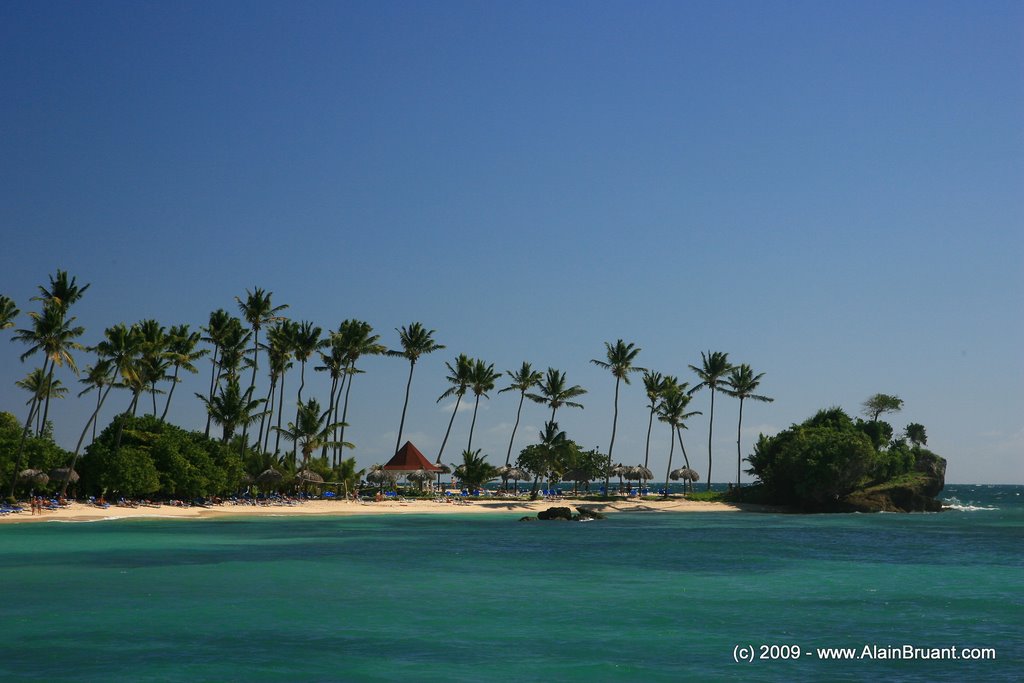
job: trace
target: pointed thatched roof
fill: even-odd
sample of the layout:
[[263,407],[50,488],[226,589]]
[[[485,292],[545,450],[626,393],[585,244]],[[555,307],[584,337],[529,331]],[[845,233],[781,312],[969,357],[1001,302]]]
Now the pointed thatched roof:
[[396,472],[412,472],[418,470],[426,470],[430,472],[439,472],[440,468],[427,460],[424,456],[412,443],[407,441],[399,450],[391,460],[382,467],[385,470]]

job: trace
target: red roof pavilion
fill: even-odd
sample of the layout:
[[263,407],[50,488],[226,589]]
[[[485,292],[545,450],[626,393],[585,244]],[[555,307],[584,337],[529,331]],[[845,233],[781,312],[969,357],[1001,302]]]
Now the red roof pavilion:
[[439,472],[441,468],[431,463],[411,442],[407,441],[399,450],[391,460],[383,466],[383,470],[411,472],[418,470],[424,470],[432,472]]

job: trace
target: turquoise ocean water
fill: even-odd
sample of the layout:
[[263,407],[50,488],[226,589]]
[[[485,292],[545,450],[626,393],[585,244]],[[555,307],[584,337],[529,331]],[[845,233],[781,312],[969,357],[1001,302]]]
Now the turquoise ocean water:
[[[1024,486],[948,486],[942,495],[960,509],[936,514],[825,515],[811,516],[743,513],[623,514],[588,524],[516,522],[517,515],[276,518],[188,521],[160,520],[0,525],[0,680],[317,681],[483,681],[497,678],[523,681],[766,680],[1021,681],[1024,672]],[[996,660],[824,660],[816,648],[904,647],[934,648],[994,648]],[[734,662],[742,646],[754,648],[754,662]]]

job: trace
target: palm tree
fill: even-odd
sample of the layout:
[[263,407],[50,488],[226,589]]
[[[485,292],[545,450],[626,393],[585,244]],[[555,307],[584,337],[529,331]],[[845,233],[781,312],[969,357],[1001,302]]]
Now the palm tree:
[[3,295],[0,295],[0,330],[7,329],[14,326],[14,320],[20,312],[13,300]]
[[563,406],[583,409],[583,405],[570,400],[588,392],[577,384],[569,387],[566,374],[549,366],[545,377],[537,386],[539,394],[526,393],[527,398],[535,402],[548,405],[552,410],[550,422],[554,422],[555,415],[558,408]]
[[57,306],[62,313],[66,313],[72,304],[78,302],[91,285],[89,283],[80,288],[75,277],[69,277],[67,272],[58,269],[55,276],[50,276],[50,284],[48,289],[44,286],[39,286],[40,296],[32,299],[41,301],[45,304],[51,303]]
[[497,468],[486,461],[486,456],[481,454],[481,448],[474,451],[467,449],[462,452],[463,462],[455,468],[455,474],[463,483],[470,490],[483,488],[487,481],[494,479],[497,475]]
[[[242,392],[239,386],[237,378],[229,378],[226,384],[216,396],[211,401],[199,394],[195,394],[205,405],[213,420],[222,427],[222,443],[227,444],[233,436],[236,429],[239,425],[251,424],[261,417],[261,413],[257,412],[264,399],[252,399],[250,391]],[[246,446],[243,441],[242,450]]]
[[150,319],[139,322],[139,328],[142,338],[142,356],[140,360],[140,366],[144,384],[150,391],[152,400],[153,416],[157,416],[157,409],[156,396],[158,392],[157,383],[169,378],[167,371],[171,364],[170,355],[168,351],[168,338],[165,332],[165,328],[155,320]]
[[610,371],[615,378],[615,384],[613,422],[606,472],[605,489],[608,490],[610,471],[612,464],[612,456],[616,433],[618,409],[617,405],[619,393],[620,381],[630,385],[629,373],[643,371],[643,368],[633,367],[633,362],[641,350],[632,343],[625,344],[622,339],[618,339],[615,345],[605,342],[606,352],[606,360],[592,359],[591,363]]
[[[294,336],[292,337],[294,358],[300,362],[300,385],[298,389],[297,399],[296,424],[299,419],[299,410],[302,405],[302,394],[305,384],[304,371],[306,363],[309,359],[323,344],[320,337],[323,329],[308,321],[303,321],[293,328]],[[292,458],[294,463],[297,452],[297,443],[293,443],[293,449]]]
[[278,416],[278,427],[280,427],[280,416],[282,412],[284,392],[284,374],[291,365],[291,325],[287,320],[268,328],[266,348],[268,360],[270,383],[265,401],[269,408],[261,418],[258,439],[264,451],[268,450],[271,428],[265,424],[267,420],[272,418],[274,413],[274,394],[280,380],[281,385],[279,395],[277,412]]
[[[276,342],[281,347],[279,352],[284,354],[278,359],[283,361],[281,376],[281,383],[278,401],[277,420],[276,429],[280,430],[283,413],[283,404],[285,389],[285,375],[287,368],[291,367],[291,360],[294,356],[297,337],[299,333],[300,323],[286,320],[281,322],[271,333],[272,337],[276,337]],[[281,432],[276,430],[275,445],[275,454],[279,454],[280,438]],[[268,436],[270,431],[268,428]]]
[[334,422],[341,425],[340,434],[335,438],[336,444],[336,458],[339,463],[342,459],[342,450],[345,444],[344,434],[347,423],[347,412],[349,404],[349,397],[353,379],[355,375],[364,373],[355,365],[362,356],[380,355],[386,352],[386,347],[379,343],[380,335],[374,334],[372,325],[364,321],[348,319],[341,323],[338,332],[341,337],[346,356],[346,376],[344,405],[340,421],[338,420],[336,403],[334,414]]
[[472,450],[472,441],[478,409],[480,397],[482,396],[489,399],[487,392],[493,390],[500,373],[496,372],[493,364],[485,364],[485,362],[479,359],[475,359],[470,377],[471,379],[470,387],[474,394],[475,398],[473,417],[470,430],[467,450]]
[[439,403],[454,394],[457,398],[445,435],[437,455],[436,461],[440,463],[449,435],[462,398],[468,389],[472,380],[473,366],[473,360],[465,354],[459,354],[455,360],[454,366],[449,362],[445,362],[450,374],[445,378],[452,386],[440,395],[436,402]]
[[224,378],[238,380],[243,367],[247,367],[249,361],[247,361],[248,344],[252,333],[244,328],[240,319],[233,317],[226,324],[220,347],[220,355],[217,382]]
[[516,419],[510,440],[505,462],[505,466],[509,466],[511,452],[516,434],[520,421],[521,411],[527,392],[534,387],[539,385],[543,378],[543,374],[538,371],[534,371],[530,363],[524,361],[518,371],[507,370],[505,374],[512,380],[509,386],[498,391],[501,393],[514,390],[521,392]]
[[[207,334],[202,340],[213,345],[213,350],[211,356],[211,375],[207,399],[212,400],[219,377],[220,360],[219,353],[222,342],[227,334],[227,330],[230,323],[231,317],[224,309],[219,309],[210,313],[208,325],[202,330]],[[208,413],[205,435],[209,438],[210,423],[211,419]]]
[[[52,382],[54,367],[67,364],[77,375],[78,369],[71,351],[85,348],[74,340],[84,332],[84,328],[73,325],[75,317],[67,318],[58,301],[47,301],[44,305],[41,313],[33,312],[29,313],[32,323],[31,328],[18,329],[13,338],[29,345],[29,349],[19,357],[23,361],[41,350],[45,356],[43,369],[48,379],[48,384]],[[14,461],[15,469],[12,477],[9,495],[13,496],[17,472],[20,471],[25,442],[39,406],[39,399],[33,400]],[[46,414],[44,409],[43,421],[45,424]],[[48,409],[48,400],[44,403]]]
[[649,400],[649,423],[646,440],[644,468],[649,466],[649,453],[650,439],[654,416],[657,409],[657,405],[666,386],[663,375],[659,372],[645,370],[643,376],[643,381],[646,394]]
[[317,449],[327,445],[333,445],[332,434],[337,425],[330,422],[331,409],[321,412],[319,403],[315,398],[311,398],[306,403],[299,406],[296,421],[288,424],[287,429],[278,430],[287,440],[293,442],[297,448],[301,445],[304,466],[308,463],[310,455]]
[[93,433],[93,442],[96,437],[96,427],[100,410],[110,390],[117,383],[115,374],[117,367],[113,358],[106,358],[100,357],[94,365],[87,367],[86,372],[86,377],[80,380],[87,387],[78,394],[79,398],[95,388],[97,392],[97,404],[82,430],[61,488],[61,496],[66,495],[67,487],[70,481],[71,474],[74,470],[83,443],[91,425]]
[[686,384],[678,385],[670,383],[665,391],[658,406],[658,420],[670,425],[670,451],[665,481],[665,496],[668,497],[669,476],[674,452],[675,437],[678,436],[682,447],[682,440],[680,431],[684,426],[684,420],[702,413],[685,411],[692,397],[685,390]]
[[387,350],[387,355],[394,357],[403,357],[410,361],[410,371],[407,383],[403,408],[398,435],[394,452],[397,453],[401,443],[414,368],[417,361],[421,356],[445,348],[445,346],[435,342],[433,338],[434,330],[428,330],[418,322],[413,322],[409,326],[396,329],[400,337],[401,350]]
[[762,402],[771,402],[775,399],[752,393],[757,390],[761,380],[765,373],[755,375],[751,367],[747,364],[742,364],[733,368],[724,383],[727,388],[722,390],[728,395],[738,398],[740,402],[739,409],[739,417],[737,431],[737,472],[736,487],[738,493],[740,485],[740,475],[742,458],[741,439],[741,434],[744,400],[749,399]]
[[906,436],[916,448],[927,444],[927,439],[925,427],[919,423],[911,423],[906,426],[905,431]]
[[714,400],[718,385],[724,376],[731,371],[733,367],[728,361],[728,353],[714,352],[708,351],[708,353],[701,352],[702,358],[702,367],[692,365],[688,367],[697,374],[701,382],[695,386],[691,394],[705,387],[711,389],[711,406],[709,420],[708,453],[708,476],[706,484],[708,491],[711,486],[712,456],[712,443],[714,412]]
[[[31,393],[26,405],[38,404],[38,402],[48,400],[52,397],[62,398],[66,395],[68,390],[59,379],[53,379],[45,373],[42,368],[35,368],[23,379],[15,382],[16,386],[24,389]],[[42,413],[36,409],[36,436],[41,436],[45,425],[42,421]]]
[[[346,360],[341,338],[338,333],[330,333],[327,342],[328,353],[319,352],[324,365],[315,366],[315,370],[319,372],[328,371],[331,380],[327,410],[330,417],[336,413],[339,392],[343,390],[345,381],[348,376],[346,372]],[[326,441],[322,447],[321,457],[326,457],[328,447]]]
[[179,380],[179,373],[182,368],[192,374],[197,374],[198,370],[192,362],[208,354],[207,349],[195,350],[201,338],[200,332],[190,332],[188,324],[171,327],[168,333],[167,346],[170,361],[174,368],[174,375],[170,378],[172,383],[168,395],[165,407],[160,418],[161,422],[165,421],[174,390]]
[[286,309],[289,305],[272,306],[272,292],[268,292],[256,287],[251,293],[247,288],[245,301],[236,296],[235,299],[243,318],[251,327],[253,334],[252,365],[252,374],[250,386],[250,390],[254,390],[258,363],[259,337],[259,331],[264,324],[284,319],[277,314]]

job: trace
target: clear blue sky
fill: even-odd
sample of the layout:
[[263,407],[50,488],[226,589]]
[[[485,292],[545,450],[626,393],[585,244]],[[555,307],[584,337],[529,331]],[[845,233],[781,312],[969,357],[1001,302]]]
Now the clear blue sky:
[[[37,286],[60,267],[93,285],[75,311],[93,344],[106,326],[148,318],[197,326],[255,286],[271,290],[292,316],[335,329],[342,318],[365,318],[396,348],[396,327],[420,320],[449,348],[418,363],[405,433],[430,457],[441,442],[451,403],[434,403],[444,388],[444,362],[462,351],[509,369],[524,361],[559,368],[588,390],[583,411],[560,411],[561,426],[583,446],[608,449],[613,377],[588,362],[619,337],[643,347],[638,364],[689,379],[702,350],[721,350],[765,373],[762,389],[777,401],[745,410],[745,444],[835,404],[855,413],[871,393],[897,393],[907,403],[893,423],[923,422],[932,448],[949,459],[949,482],[1024,483],[1024,5],[1018,2],[301,2],[10,2],[0,4],[0,290],[28,310]],[[368,359],[353,388],[349,436],[362,467],[387,459],[395,438],[408,366],[401,359]],[[647,416],[641,384],[623,389],[615,460],[642,462]],[[481,411],[475,445],[502,462],[517,400],[495,392]],[[8,331],[0,333],[0,408],[24,414],[24,395],[12,384],[31,369]],[[736,401],[716,403],[716,481],[735,471]],[[88,416],[86,402],[68,398],[51,408],[59,440],[71,445]],[[203,375],[178,389],[171,419],[186,426],[200,425]],[[690,421],[687,452],[705,475],[707,416]],[[527,404],[516,450],[534,439],[546,413]],[[667,457],[668,429],[655,427],[652,461],[660,477]],[[458,419],[445,460],[454,460],[468,432],[469,414]],[[318,375],[307,390],[326,402],[327,382]],[[129,401],[112,395],[106,418]],[[691,405],[707,412],[706,392]]]

